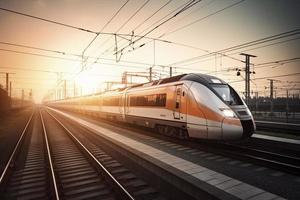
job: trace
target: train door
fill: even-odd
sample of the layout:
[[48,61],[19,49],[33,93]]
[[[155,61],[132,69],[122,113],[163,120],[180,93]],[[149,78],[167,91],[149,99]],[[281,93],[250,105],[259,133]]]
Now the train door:
[[174,97],[175,103],[174,101],[175,105],[173,112],[174,119],[181,119],[181,97],[182,89],[182,85],[176,85],[175,88],[175,93],[174,95],[175,99]]

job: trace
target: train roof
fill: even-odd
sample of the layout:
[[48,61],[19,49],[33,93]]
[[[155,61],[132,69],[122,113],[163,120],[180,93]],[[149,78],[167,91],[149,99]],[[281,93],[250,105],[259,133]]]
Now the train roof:
[[227,84],[227,83],[220,79],[214,76],[204,74],[196,73],[191,73],[187,74],[183,74],[167,78],[162,79],[147,83],[134,85],[129,87],[130,88],[145,87],[149,86],[160,85],[174,82],[187,80],[188,81],[192,81],[200,83],[204,85],[217,84]]
[[179,81],[185,80],[194,81],[205,85],[212,84],[227,84],[226,82],[221,79],[218,78],[214,76],[204,74],[196,73],[189,73],[191,74],[187,74],[179,79],[181,80]]

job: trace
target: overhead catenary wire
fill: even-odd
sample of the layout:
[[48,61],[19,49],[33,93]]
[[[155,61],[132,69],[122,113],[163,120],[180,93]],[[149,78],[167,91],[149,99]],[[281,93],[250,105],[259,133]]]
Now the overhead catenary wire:
[[160,23],[156,26],[147,32],[139,38],[133,41],[129,42],[129,44],[124,47],[120,50],[118,50],[114,53],[116,54],[120,53],[133,44],[142,39],[151,33],[155,30],[158,29],[158,28],[166,23],[176,17],[180,14],[187,10],[198,3],[202,1],[200,0],[193,0],[173,15],[167,19]]
[[[21,47],[31,49],[37,50],[54,53],[59,54],[66,56],[72,56],[76,57],[81,58],[82,55],[77,54],[73,53],[65,52],[66,51],[55,50],[38,47],[26,45],[13,43],[5,42],[1,42],[0,40],[0,44],[5,44],[5,45]],[[161,41],[170,44],[172,44],[189,48],[203,51],[204,52],[208,53],[211,51],[189,45],[187,45],[180,43],[172,41]],[[230,56],[229,56],[225,54],[220,54],[221,55],[232,59],[234,60],[241,61],[243,61]],[[137,63],[141,64],[152,65],[149,63]],[[96,59],[96,57],[89,56],[91,57],[89,58],[94,58]],[[97,58],[102,59],[106,60],[104,59],[106,58],[101,58],[97,57]],[[114,60],[112,59],[106,59],[112,61]],[[131,62],[129,63],[133,63],[137,64],[136,62]],[[2,51],[5,51],[3,48]],[[156,66],[160,66],[159,64]],[[11,51],[13,51],[12,49]],[[188,69],[187,67],[186,69]]]
[[[117,36],[117,34],[130,20],[139,12],[140,12],[141,9],[145,7],[143,6],[147,6],[145,5],[148,4],[150,0],[145,1],[132,15],[114,32],[114,36]],[[102,46],[108,42],[111,38],[111,37],[109,38],[103,42],[102,42],[100,46]],[[102,53],[100,56],[103,55]],[[132,36],[131,34],[130,36]],[[115,46],[114,44],[113,46]]]
[[35,19],[46,22],[62,26],[69,28],[75,29],[81,31],[87,32],[90,33],[97,34],[99,33],[85,28],[84,28],[72,25],[71,25],[64,23],[52,20],[47,19],[45,18],[39,17],[32,15],[28,14],[13,10],[1,7],[0,6],[0,10],[12,13],[23,16]]
[[84,49],[82,53],[82,57],[83,57],[86,51],[92,44],[97,38],[102,31],[104,31],[104,30],[112,21],[120,12],[126,5],[130,0],[126,0],[126,1],[117,11],[110,19],[102,28],[93,38],[90,42]]
[[[230,5],[224,8],[217,11],[216,12],[206,16],[202,18],[197,20],[197,22],[201,21],[205,19],[221,12],[234,6],[238,5],[238,4],[243,2],[244,1],[246,0],[242,0],[238,2]],[[167,33],[163,34],[157,38],[161,38],[167,35],[165,34]],[[128,44],[127,46],[124,47],[127,48]],[[137,39],[139,40],[142,38]],[[191,23],[190,25],[192,25]]]
[[[42,54],[29,52],[21,51],[12,50],[8,49],[0,49],[0,51],[10,52],[13,53],[29,55],[42,57],[54,59],[58,59],[67,61],[80,62],[81,62],[81,59],[68,58],[64,57],[54,56]],[[138,65],[145,66],[145,65],[149,66],[153,65],[150,63],[134,62],[132,61],[122,61],[122,63],[125,63]],[[113,59],[103,58],[99,58],[98,60],[113,61],[115,60]],[[67,53],[64,55],[73,55],[77,57],[80,57],[80,55],[73,54],[69,54]],[[110,65],[121,66],[123,65],[121,64],[116,64],[110,63]],[[92,61],[87,62],[96,64],[97,63],[101,64],[101,63]],[[138,67],[131,66],[127,66],[130,68],[136,68]],[[103,62],[102,64],[109,64]],[[96,57],[91,57],[94,58]]]
[[138,25],[134,27],[132,31],[134,31],[138,29],[139,28],[144,24],[150,19],[154,16],[169,4],[174,0],[168,0],[166,3],[159,8],[153,13],[139,24]]
[[[37,72],[46,73],[51,73],[55,74],[60,73],[69,73],[71,72],[63,71],[53,71],[45,70],[41,70],[26,68],[10,67],[1,67],[0,65],[0,70],[3,69],[8,69],[12,70],[25,71]],[[45,68],[44,66],[43,68]]]
[[[280,41],[279,42],[275,42],[268,44],[252,48],[248,48],[240,50],[241,51],[225,54],[222,55],[226,57],[231,57],[233,55],[239,54],[243,52],[248,52],[254,50],[260,49],[262,48],[269,47],[271,46],[280,44],[293,41],[298,40],[300,39],[300,37],[296,37],[296,38],[289,39]],[[202,62],[208,61],[213,59],[215,58],[208,58],[206,59],[199,59],[199,61],[196,61],[192,63],[185,64],[179,65],[175,65],[178,66],[183,66],[192,65]],[[242,61],[241,59],[240,61]]]
[[[83,28],[81,27],[71,25],[57,21],[52,20],[40,17],[35,16],[20,12],[5,8],[0,7],[0,11],[1,10],[16,14],[28,17],[42,21],[51,23],[62,26],[87,32],[92,33],[98,35],[115,35],[115,33],[109,32],[100,32]],[[118,34],[116,35],[125,36],[132,36],[129,34]],[[135,37],[141,37],[143,36],[135,35]]]
[[[295,76],[300,75],[300,72],[298,73],[284,74],[282,75],[268,76],[256,78],[251,79],[253,80],[259,80],[273,78],[280,78],[284,77]],[[232,83],[241,82],[245,80],[239,80],[230,82],[228,83]]]
[[183,17],[179,19],[174,21],[173,24],[174,24],[173,26],[171,24],[169,29],[168,27],[167,30],[166,29],[165,33],[169,31],[170,29],[174,28],[174,26],[175,25],[175,26],[178,25],[179,22],[187,18],[191,15],[195,13],[196,12],[198,12],[204,8],[215,2],[217,0],[210,0],[210,1],[198,8],[191,12],[185,16],[183,16]]
[[222,54],[237,50],[244,49],[244,48],[253,46],[269,42],[280,39],[284,38],[289,37],[300,34],[300,29],[296,29],[289,31],[274,35],[266,37],[256,40],[244,43],[227,48],[213,52],[206,54],[190,58],[175,62],[169,65],[178,65],[184,63],[190,62],[196,60],[205,58],[209,57],[218,53],[222,53]]
[[[141,26],[154,16],[165,7],[174,0],[170,0],[167,2],[157,10],[151,15],[139,24],[136,27],[132,29],[131,33],[131,35],[132,33],[131,38],[136,37],[138,36],[135,34],[134,34],[139,27]],[[103,55],[105,53],[110,51],[110,49],[114,49],[115,45],[113,45],[111,46],[104,51],[101,55]],[[124,43],[122,44],[120,45],[122,45],[126,44]]]
[[273,67],[277,65],[282,65],[295,62],[299,62],[300,61],[300,57],[293,57],[295,58],[291,58],[280,60],[279,60],[268,62],[256,64],[255,65],[256,70],[258,68]]
[[[66,52],[54,50],[48,49],[37,47],[36,47],[25,45],[13,43],[5,42],[0,41],[0,45],[1,44],[12,46],[15,46],[20,47],[33,49],[38,50],[50,52],[64,55],[68,54]],[[71,54],[70,54],[68,55],[73,55]]]
[[165,33],[160,36],[159,37],[159,38],[164,37],[178,31],[186,28],[194,24],[204,20],[210,17],[220,13],[228,9],[238,5],[239,4],[245,1],[246,0],[241,0],[237,2],[218,10],[210,14],[200,18],[201,19],[198,19],[188,24],[176,29],[172,31],[168,32]]

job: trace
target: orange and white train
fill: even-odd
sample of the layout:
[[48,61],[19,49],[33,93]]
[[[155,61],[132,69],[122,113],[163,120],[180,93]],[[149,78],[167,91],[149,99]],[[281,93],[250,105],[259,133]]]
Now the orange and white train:
[[250,137],[256,128],[252,115],[247,106],[234,89],[224,81],[216,77],[207,75],[193,73],[180,75],[148,83],[92,95],[47,102],[48,106],[94,114],[104,118],[138,125],[156,129],[159,133],[182,138],[197,138],[213,140],[237,140]]

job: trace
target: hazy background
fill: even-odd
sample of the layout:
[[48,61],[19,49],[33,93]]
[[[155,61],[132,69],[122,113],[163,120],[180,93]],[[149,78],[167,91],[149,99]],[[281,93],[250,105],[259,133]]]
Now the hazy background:
[[[237,45],[284,32],[300,28],[300,0],[247,0],[211,16],[203,18],[221,9],[238,2],[238,0],[204,0],[151,32],[148,36],[173,42],[155,41],[155,49],[153,40],[144,38],[135,44],[137,48],[141,43],[146,45],[131,52],[124,52],[118,63],[114,59],[115,37],[111,35],[100,34],[85,53],[88,62],[86,71],[76,75],[80,70],[82,65],[80,56],[95,34],[69,28],[0,10],[0,71],[14,73],[10,75],[12,86],[13,95],[20,97],[22,88],[27,93],[33,88],[34,99],[38,102],[52,89],[56,87],[58,78],[69,80],[68,85],[76,81],[76,87],[81,87],[84,94],[98,91],[102,88],[101,84],[106,81],[120,81],[123,71],[140,72],[148,72],[151,65],[159,77],[166,77],[169,69],[161,66],[172,66],[175,74],[197,72],[215,75],[229,82],[241,93],[245,89],[242,76],[237,76],[233,68],[243,69],[245,64],[240,61],[245,59],[239,53],[248,53],[258,56],[250,60],[253,64],[250,71],[256,71],[252,77],[251,90],[262,95],[268,95],[268,79],[258,79],[265,77],[271,77],[282,82],[276,82],[277,95],[285,95],[285,88],[294,88],[293,93],[299,93],[299,77],[300,69],[298,61],[279,65],[274,63],[269,66],[255,68],[258,64],[300,57],[300,39],[299,34],[246,49],[239,50],[228,53],[234,59],[218,54],[205,58],[195,59],[187,63],[181,61]],[[148,1],[136,0],[130,0],[107,26],[105,25],[126,1],[114,0],[8,0],[0,0],[0,7],[94,31],[101,31],[106,33],[131,34],[134,29],[134,35],[142,35],[152,28],[154,23],[188,1],[184,0],[152,0]],[[69,55],[9,45],[2,43],[12,43],[68,53]],[[118,49],[128,44],[127,40],[117,37],[118,43]],[[0,74],[0,84],[5,86],[5,74]],[[145,20],[166,3],[169,3],[148,20]],[[92,64],[96,57],[101,57],[97,63]],[[147,82],[141,78],[134,82]],[[257,48],[265,45],[267,47]],[[67,72],[62,74],[57,72]],[[138,9],[140,10],[133,16]]]

